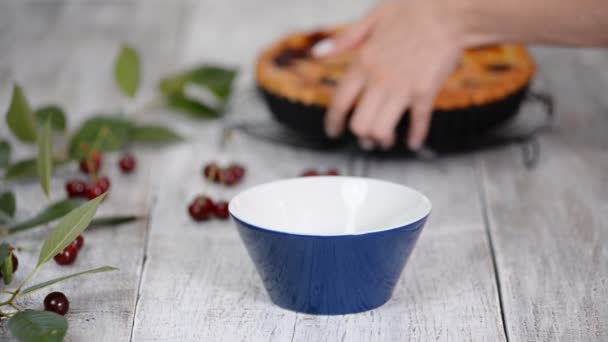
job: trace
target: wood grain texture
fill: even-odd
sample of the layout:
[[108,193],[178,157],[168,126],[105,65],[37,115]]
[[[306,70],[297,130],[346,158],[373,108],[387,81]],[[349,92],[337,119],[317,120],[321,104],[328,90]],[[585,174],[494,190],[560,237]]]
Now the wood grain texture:
[[[257,141],[236,132],[227,150],[221,151],[216,147],[220,132],[214,124],[199,130],[205,138],[177,148],[166,158],[165,163],[172,166],[164,175],[151,219],[147,258],[135,325],[133,341],[282,341],[291,339],[296,314],[279,308],[270,303],[259,278],[240,240],[232,222],[213,220],[202,223],[193,222],[187,214],[187,203],[198,194],[204,193],[215,199],[229,199],[241,190],[260,183],[297,176],[302,169],[311,166],[322,168],[336,167],[346,172],[349,168],[349,159],[345,156],[300,151]],[[247,173],[243,184],[230,188],[205,183],[200,174],[203,164],[217,159],[227,164],[232,156],[247,166]]]
[[565,51],[540,49],[536,51],[540,61],[541,78],[545,87],[554,95],[561,120],[559,126],[551,133],[541,138],[541,160],[537,169],[528,171],[519,166],[519,151],[512,147],[482,155],[483,182],[501,287],[509,337],[511,341],[608,341],[608,225],[604,217],[608,211],[608,133],[608,101],[602,94],[608,93],[608,74],[605,67],[608,57],[607,51]]
[[[139,43],[144,56],[145,86],[151,86],[149,76],[155,80],[173,54],[172,43],[178,27],[180,8],[160,1],[146,2],[147,6],[141,6],[142,1],[112,2],[46,1],[1,1],[0,6],[0,48],[3,52],[0,61],[0,101],[3,109],[8,104],[12,83],[18,80],[26,90],[31,104],[37,106],[51,102],[58,103],[65,108],[69,118],[69,129],[74,130],[78,124],[88,116],[102,112],[119,112],[121,108],[130,108],[114,86],[111,73],[114,56],[123,40]],[[71,303],[67,317],[70,326],[66,341],[126,341],[130,338],[143,259],[147,219],[115,228],[100,228],[85,232],[85,245],[73,266],[61,267],[51,260],[33,280],[32,284],[75,272],[103,265],[119,266],[119,271],[88,276],[58,284],[27,297],[21,304],[32,309],[42,309],[43,296],[54,290],[60,290],[67,295]],[[137,150],[140,168],[134,175],[122,176],[117,167],[117,154],[105,155],[102,172],[112,180],[111,193],[99,210],[99,215],[134,214],[146,216],[155,189],[150,180],[154,178],[154,168],[146,167],[148,163],[152,164],[157,152],[151,149]],[[43,240],[51,227],[46,227],[8,237],[9,242],[24,249],[18,253],[20,265],[15,281],[20,282],[35,264]],[[18,220],[30,217],[48,204],[37,182],[33,180],[1,185],[17,193]],[[82,176],[74,163],[55,172],[51,186],[52,201],[65,198],[64,182],[68,179]],[[13,160],[35,156],[35,147],[24,146],[12,140],[14,152]],[[11,340],[3,325],[0,335],[0,341]],[[6,126],[2,123],[0,130],[1,137],[10,136]],[[168,26],[155,25],[161,16]],[[56,135],[57,147],[66,140]]]
[[429,197],[433,205],[432,213],[397,286],[392,300],[379,309],[357,315],[327,317],[298,314],[294,341],[401,341],[456,340],[492,341],[505,340],[504,336],[492,263],[484,226],[474,164],[471,157],[464,156],[429,163],[407,160],[373,159],[370,167],[369,176],[392,181],[410,186],[423,192]]
[[[296,314],[279,308],[271,304],[232,223],[215,221],[199,224],[192,222],[186,212],[187,203],[197,194],[204,191],[214,198],[229,199],[237,192],[252,185],[273,180],[298,176],[305,168],[314,167],[321,169],[336,167],[344,173],[360,171],[360,164],[347,155],[323,154],[260,142],[237,132],[226,150],[219,150],[220,124],[205,125],[189,122],[179,128],[198,139],[193,144],[177,149],[166,163],[173,166],[164,177],[151,218],[148,253],[133,335],[133,341],[286,341],[293,337]],[[185,40],[180,56],[176,62],[176,68],[194,64],[201,60],[216,60],[226,64],[239,66],[240,72],[236,89],[225,123],[237,121],[268,120],[268,113],[256,95],[252,82],[252,67],[259,49],[286,30],[314,27],[324,20],[343,18],[360,10],[365,4],[354,6],[345,1],[338,1],[332,5],[346,10],[320,13],[314,3],[286,2],[272,0],[263,4],[239,1],[211,2],[198,2],[184,17]],[[225,163],[234,158],[248,167],[245,183],[230,189],[214,186],[204,187],[199,173],[205,162],[216,160]],[[240,22],[235,14],[235,9],[247,15],[247,21]],[[154,310],[159,307],[172,308],[164,311]],[[230,35],[230,43],[226,44],[226,35]]]
[[[92,113],[129,111],[151,98],[159,75],[207,60],[239,67],[240,72],[227,117],[221,122],[198,121],[169,115],[162,110],[145,114],[142,120],[170,124],[192,141],[163,150],[137,149],[140,167],[134,176],[118,176],[115,154],[107,157],[103,172],[111,176],[113,193],[100,210],[101,214],[149,213],[149,220],[118,227],[87,231],[85,246],[73,268],[63,268],[51,263],[35,278],[41,281],[70,272],[106,264],[118,266],[121,271],[73,280],[48,289],[65,291],[71,301],[69,341],[347,341],[506,340],[498,293],[499,289],[509,341],[608,341],[608,228],[603,217],[608,211],[608,97],[608,54],[604,51],[569,51],[538,49],[540,85],[554,94],[562,122],[554,132],[541,138],[542,158],[537,170],[524,171],[518,147],[488,151],[477,156],[456,156],[429,163],[406,160],[384,160],[331,152],[324,153],[270,144],[236,132],[226,151],[218,148],[222,126],[231,122],[269,120],[269,114],[255,93],[252,68],[258,50],[287,31],[306,29],[350,19],[364,12],[374,1],[269,0],[259,1],[130,0],[124,1],[0,0],[0,104],[7,105],[13,81],[20,81],[34,105],[58,102],[67,108],[71,129]],[[391,301],[379,309],[362,314],[330,317],[301,315],[272,306],[231,222],[213,221],[201,224],[192,222],[185,211],[188,201],[203,190],[214,198],[228,199],[251,185],[297,175],[307,167],[338,167],[343,173],[387,179],[418,188],[433,200],[434,210]],[[143,52],[143,92],[131,103],[112,84],[111,63],[123,40]],[[209,160],[238,160],[249,167],[245,183],[231,189],[203,185],[199,170]],[[18,219],[27,218],[45,206],[44,197],[35,180],[1,185],[18,193]],[[17,282],[34,263],[47,227],[8,238],[22,248]],[[58,171],[51,185],[53,200],[63,197],[63,182],[77,173],[75,164]],[[21,303],[40,309],[44,290]],[[12,160],[34,155],[33,148],[18,146]],[[494,273],[491,251],[495,253],[498,279]],[[0,330],[0,340],[10,340],[6,330]],[[8,136],[6,125],[0,125],[0,136]]]

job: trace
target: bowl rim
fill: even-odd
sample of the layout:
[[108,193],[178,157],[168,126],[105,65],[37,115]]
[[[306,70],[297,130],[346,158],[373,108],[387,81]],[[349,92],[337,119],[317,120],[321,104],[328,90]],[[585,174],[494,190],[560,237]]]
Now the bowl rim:
[[[230,200],[228,208],[231,216],[236,222],[252,229],[282,235],[307,237],[324,238],[329,238],[354,237],[388,232],[401,229],[406,229],[414,231],[421,229],[422,227],[421,223],[428,219],[432,211],[432,203],[428,197],[421,192],[411,187],[394,182],[381,179],[367,177],[347,176],[314,176],[310,177],[296,177],[268,182],[256,185],[240,192]],[[315,179],[321,179],[321,178],[337,180],[340,179],[352,179],[384,183],[389,185],[403,188],[413,192],[426,204],[428,208],[425,214],[415,220],[411,221],[395,226],[352,233],[346,233],[328,234],[324,235],[288,232],[283,230],[270,228],[261,227],[240,218],[234,213],[233,206],[234,200],[246,193],[262,187],[306,179],[310,180]]]

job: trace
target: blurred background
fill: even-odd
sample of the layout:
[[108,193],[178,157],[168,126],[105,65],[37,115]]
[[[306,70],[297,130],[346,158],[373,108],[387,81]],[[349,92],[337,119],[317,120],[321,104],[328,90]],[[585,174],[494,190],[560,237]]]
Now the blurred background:
[[[233,101],[254,96],[252,67],[260,50],[287,32],[332,25],[354,19],[365,13],[376,1],[358,1],[340,0],[330,1],[260,0],[256,1],[134,0],[119,1],[75,0],[19,1],[1,0],[0,8],[0,103],[7,103],[13,81],[19,81],[27,90],[29,96],[36,103],[57,102],[66,106],[68,114],[77,112],[79,117],[101,109],[119,109],[125,106],[137,106],[154,92],[159,78],[163,75],[203,61],[238,67],[240,72]],[[563,114],[559,130],[584,130],[586,134],[568,136],[589,137],[591,144],[595,135],[604,133],[602,128],[593,121],[605,117],[585,104],[593,102],[608,108],[608,99],[605,95],[608,73],[597,73],[608,68],[608,53],[604,50],[533,48],[539,68],[534,88],[561,94],[555,99],[559,115]],[[111,70],[114,57],[123,41],[140,50],[143,64],[143,80],[140,95],[128,104],[111,82]],[[254,101],[247,116],[269,117],[265,108]],[[182,121],[180,128],[188,133],[196,127]],[[570,120],[571,115],[585,115],[589,120]]]
[[[514,339],[606,340],[606,276],[608,231],[604,215],[608,209],[608,50],[532,47],[539,68],[532,87],[552,95],[559,120],[555,128],[540,138],[542,156],[536,170],[522,167],[519,148],[514,147],[443,159],[434,163],[379,161],[305,152],[243,141],[239,158],[249,166],[247,184],[296,176],[304,167],[353,165],[354,174],[383,178],[419,188],[431,197],[434,207],[433,219],[414,254],[394,304],[384,311],[349,319],[299,316],[302,342],[312,340],[307,333],[333,331],[337,341],[344,330],[356,337],[377,331],[377,341],[398,340],[406,335],[450,340],[456,333],[471,340],[487,332],[488,340],[504,340],[501,314],[509,317],[504,327]],[[59,103],[66,109],[71,130],[93,113],[116,113],[138,107],[155,94],[160,77],[203,62],[216,63],[240,69],[226,116],[227,120],[272,119],[255,90],[253,67],[259,51],[290,31],[307,30],[351,20],[365,13],[377,1],[363,0],[0,0],[0,104],[3,112],[8,105],[14,81],[22,84],[32,104]],[[142,222],[135,231],[117,238],[111,230],[91,232],[92,245],[112,246],[112,256],[100,247],[89,260],[120,264],[122,272],[115,275],[120,291],[92,291],[98,279],[72,284],[79,322],[72,335],[86,341],[92,326],[115,339],[130,335],[133,327],[149,341],[163,334],[170,341],[203,336],[201,330],[239,335],[246,341],[252,331],[267,335],[292,336],[295,332],[294,317],[280,310],[269,311],[263,291],[234,231],[216,224],[209,234],[186,216],[184,202],[201,189],[200,164],[214,152],[205,136],[218,123],[177,116],[161,110],[144,114],[150,122],[165,122],[195,143],[178,146],[170,168],[149,171],[162,176],[137,180],[116,177],[116,189],[132,187],[149,190],[112,198],[118,211],[128,202],[142,211],[155,209],[153,224]],[[111,77],[114,60],[123,42],[139,50],[143,65],[141,90],[132,102],[120,93]],[[22,217],[44,204],[37,183],[18,183]],[[154,285],[163,282],[189,286],[180,297],[169,298],[166,289]],[[148,301],[135,319],[134,308],[142,282],[148,287]],[[158,307],[192,303],[191,311],[170,310],[172,322]],[[149,245],[148,255],[159,267],[143,273],[144,249]],[[32,149],[16,148],[12,160],[32,156]],[[200,317],[207,325],[181,324],[183,318]],[[163,184],[165,173],[181,169],[172,174],[175,184]],[[64,193],[60,179],[53,184],[56,193]],[[281,165],[268,164],[269,155],[282,161]],[[158,198],[152,189],[159,189],[159,178],[164,192]],[[202,243],[210,251],[201,262]],[[3,120],[0,135],[9,136]],[[35,257],[23,255],[24,265]],[[159,157],[153,149],[149,160]],[[146,195],[155,201],[143,201]]]

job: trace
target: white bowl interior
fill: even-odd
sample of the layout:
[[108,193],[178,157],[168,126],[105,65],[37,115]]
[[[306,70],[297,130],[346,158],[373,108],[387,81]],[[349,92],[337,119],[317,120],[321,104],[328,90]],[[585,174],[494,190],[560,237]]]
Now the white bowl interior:
[[325,236],[352,235],[387,230],[404,226],[422,219],[430,213],[431,203],[424,195],[408,187],[385,181],[366,178],[331,176],[327,177],[307,177],[278,181],[257,186],[238,194],[230,203],[229,210],[237,219],[254,226],[265,229],[292,234]]

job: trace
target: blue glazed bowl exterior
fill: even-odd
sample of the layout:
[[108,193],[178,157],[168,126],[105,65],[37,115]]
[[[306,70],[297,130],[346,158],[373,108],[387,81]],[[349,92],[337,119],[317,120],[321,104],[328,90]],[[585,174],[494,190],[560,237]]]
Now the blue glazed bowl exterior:
[[250,225],[233,216],[237,224],[238,231],[271,299],[276,305],[289,310],[313,314],[333,315],[355,313],[374,309],[386,303],[389,299],[411,252],[424,225],[427,217],[405,226],[387,230],[356,235],[322,236],[296,235],[268,230]]

